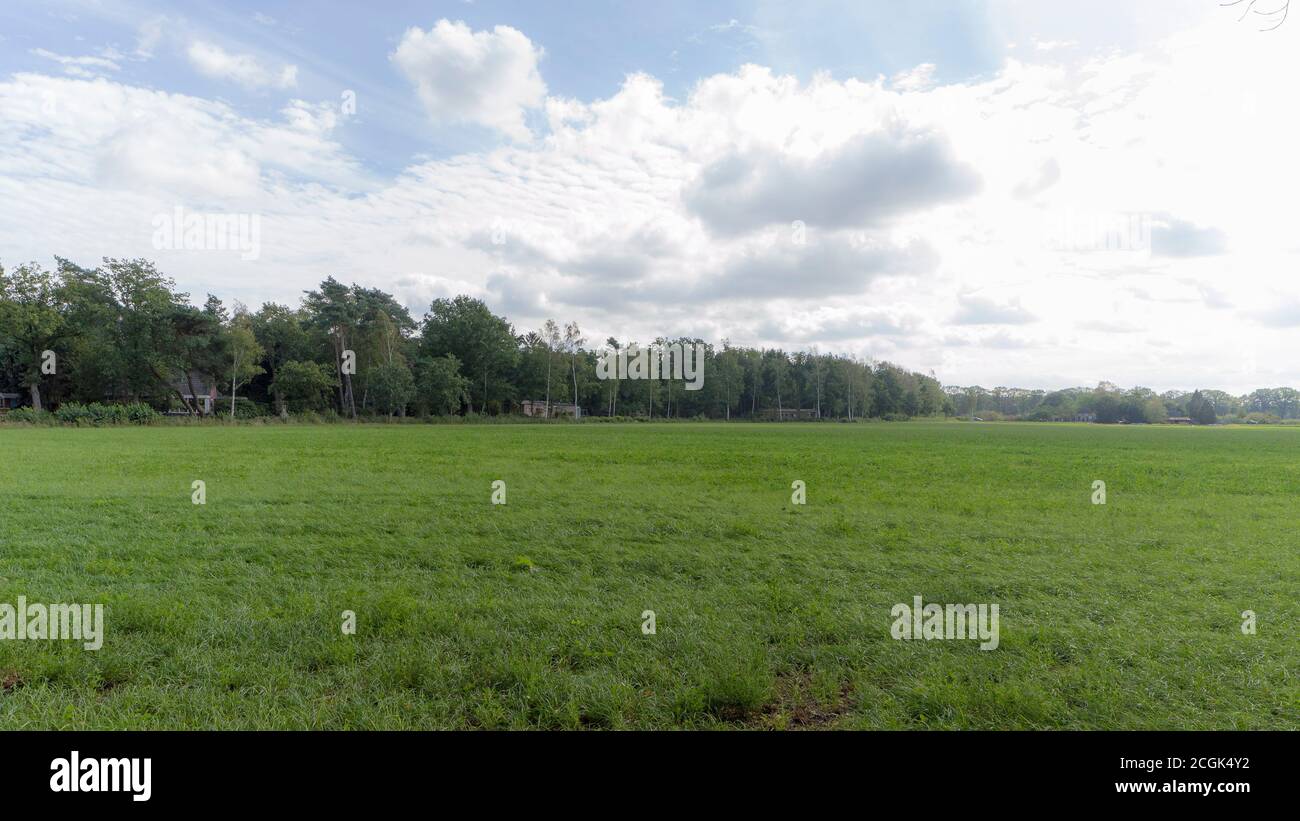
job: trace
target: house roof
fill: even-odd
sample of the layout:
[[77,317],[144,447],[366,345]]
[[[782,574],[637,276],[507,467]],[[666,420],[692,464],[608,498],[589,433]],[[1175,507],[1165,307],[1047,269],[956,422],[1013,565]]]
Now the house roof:
[[[187,375],[192,378],[194,389],[201,395],[212,395],[218,392],[216,380],[197,371],[192,371]],[[190,380],[185,373],[174,375],[170,386],[184,395],[190,395]]]

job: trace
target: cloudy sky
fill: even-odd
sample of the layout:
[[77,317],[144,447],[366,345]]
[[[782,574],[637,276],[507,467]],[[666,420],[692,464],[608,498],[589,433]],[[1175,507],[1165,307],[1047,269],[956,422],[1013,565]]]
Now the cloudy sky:
[[[327,274],[393,292],[419,317],[433,297],[472,293],[523,329],[576,318],[590,340],[688,336],[850,353],[934,372],[943,383],[1051,387],[1114,383],[1166,388],[1300,386],[1300,238],[1292,205],[1300,184],[1296,98],[1300,75],[1300,13],[1276,29],[1212,0],[733,2],[152,2],[148,0],[7,0],[0,8],[0,264],[148,256],[199,301],[208,292],[255,307],[269,299],[293,304]],[[158,247],[158,218],[183,214],[247,214],[258,218],[258,252]]]

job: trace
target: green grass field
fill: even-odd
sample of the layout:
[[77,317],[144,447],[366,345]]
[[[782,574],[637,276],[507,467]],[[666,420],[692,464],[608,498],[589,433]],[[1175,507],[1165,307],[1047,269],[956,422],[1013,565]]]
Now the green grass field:
[[[69,728],[1300,728],[1300,430],[945,423],[759,425],[736,424],[319,426],[0,429],[0,602],[100,602],[106,606],[104,645],[95,653],[72,641],[0,641],[0,728]],[[929,602],[1000,604],[1000,648],[985,652],[973,641],[898,641],[890,637],[891,607],[920,593]],[[507,481],[508,504],[491,505],[491,483]],[[1259,633],[1243,636],[1241,612],[1256,611]],[[807,505],[790,504],[793,480],[807,483]],[[1107,505],[1090,503],[1095,478],[1107,482]],[[207,505],[191,504],[193,480],[206,481]],[[657,634],[643,635],[641,613],[655,610]],[[356,635],[341,632],[343,610],[357,613]]]

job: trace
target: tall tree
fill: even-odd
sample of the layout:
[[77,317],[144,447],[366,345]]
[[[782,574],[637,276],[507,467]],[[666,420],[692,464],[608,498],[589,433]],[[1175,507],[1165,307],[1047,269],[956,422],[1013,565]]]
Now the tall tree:
[[547,351],[546,366],[546,377],[545,418],[551,418],[551,402],[552,362],[555,352],[559,349],[561,342],[559,325],[552,319],[547,319],[540,334]]
[[425,316],[422,337],[422,355],[432,359],[452,353],[476,377],[472,390],[482,390],[478,397],[471,396],[469,411],[473,414],[473,400],[477,398],[480,409],[487,412],[490,377],[506,372],[513,364],[518,354],[516,340],[510,324],[504,319],[493,314],[481,300],[462,295],[451,299],[442,298],[434,300]]
[[467,399],[470,381],[459,373],[460,363],[453,355],[448,354],[441,357],[420,359],[417,365],[416,392],[417,399],[432,413],[442,415],[456,413]]
[[[274,385],[279,370],[285,362],[310,359],[308,336],[303,326],[301,314],[285,306],[267,302],[256,314],[251,315],[251,326],[259,343],[264,351],[262,364],[269,378],[270,385]],[[287,412],[284,397],[271,389],[277,413],[283,415]]]
[[580,401],[578,393],[578,381],[577,358],[579,352],[585,341],[576,322],[570,322],[565,325],[564,345],[570,359],[573,391],[574,414],[576,419],[581,417]]
[[302,304],[308,316],[308,324],[324,332],[330,340],[334,351],[335,370],[338,377],[338,386],[340,410],[356,419],[356,407],[351,368],[346,367],[345,352],[352,350],[353,339],[356,331],[362,320],[364,309],[358,302],[354,291],[336,280],[331,276],[321,283],[320,290],[307,292]]
[[230,359],[229,370],[231,389],[230,415],[233,420],[236,414],[236,400],[238,389],[254,377],[264,372],[259,363],[264,354],[264,350],[258,342],[253,327],[252,319],[244,306],[237,303],[227,332],[228,348]]
[[[9,275],[0,267],[0,343],[14,352],[23,375],[20,383],[28,388],[33,408],[42,410],[41,383],[47,361],[57,368],[57,348],[72,329],[67,320],[68,309],[58,278],[35,263],[18,267]],[[54,359],[46,359],[45,351],[54,353]]]

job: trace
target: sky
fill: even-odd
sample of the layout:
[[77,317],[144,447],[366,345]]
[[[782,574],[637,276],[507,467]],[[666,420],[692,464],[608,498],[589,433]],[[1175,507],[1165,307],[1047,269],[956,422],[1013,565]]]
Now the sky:
[[[932,373],[945,384],[1050,388],[1110,383],[1164,389],[1300,386],[1300,234],[1293,230],[1293,192],[1300,190],[1296,88],[1300,74],[1300,14],[1288,22],[1203,0],[772,2],[150,2],[146,0],[7,0],[0,8],[0,265],[148,257],[200,303],[208,292],[255,308],[269,300],[294,305],[326,276],[392,292],[419,318],[435,298],[470,293],[524,331],[576,319],[590,344],[677,336],[848,354]],[[244,220],[243,246],[217,241],[226,217]],[[188,218],[219,229],[186,244],[179,229]]]

